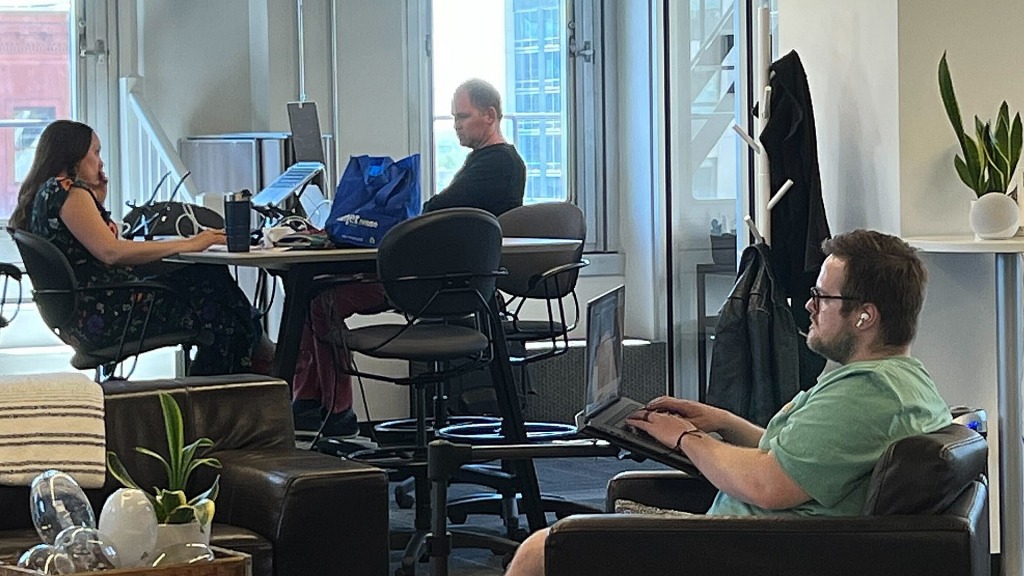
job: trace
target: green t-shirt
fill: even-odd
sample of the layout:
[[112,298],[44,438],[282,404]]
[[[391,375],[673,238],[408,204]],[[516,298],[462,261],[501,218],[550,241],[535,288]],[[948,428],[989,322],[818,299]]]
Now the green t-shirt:
[[792,515],[851,516],[861,514],[871,474],[878,459],[891,443],[904,437],[935,431],[951,423],[950,411],[938,393],[931,378],[919,361],[908,357],[894,357],[881,360],[856,362],[841,367],[823,376],[815,386],[799,393],[771,419],[759,444],[761,450],[770,450],[786,474],[811,496],[811,500],[794,508],[779,510],[768,510],[745,503],[720,491],[708,514],[717,515]]

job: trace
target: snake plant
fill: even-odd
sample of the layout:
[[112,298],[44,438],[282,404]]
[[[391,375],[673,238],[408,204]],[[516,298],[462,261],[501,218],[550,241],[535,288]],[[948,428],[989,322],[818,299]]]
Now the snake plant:
[[965,132],[946,57],[944,52],[939,64],[938,75],[940,94],[947,114],[958,140],[962,154],[955,157],[954,165],[959,178],[980,197],[989,192],[1007,193],[1022,152],[1022,121],[1019,113],[1015,114],[1011,123],[1007,101],[1002,101],[994,126],[991,121],[983,123],[976,115],[974,119],[974,138]]

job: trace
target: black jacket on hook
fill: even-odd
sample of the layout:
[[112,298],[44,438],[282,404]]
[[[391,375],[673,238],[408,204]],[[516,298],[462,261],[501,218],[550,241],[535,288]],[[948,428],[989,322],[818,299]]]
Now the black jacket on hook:
[[[772,74],[769,84],[772,89],[769,120],[759,137],[770,163],[771,194],[777,192],[788,179],[795,183],[771,212],[771,232],[772,262],[777,281],[791,298],[791,313],[799,329],[806,331],[809,327],[809,315],[804,307],[824,259],[820,243],[831,236],[823,202],[817,150],[815,121],[807,77],[798,53],[792,51],[769,66]],[[801,342],[801,389],[807,389],[814,385],[825,364],[825,360],[808,349]]]
[[765,128],[759,137],[770,162],[771,195],[777,192],[789,178],[794,184],[771,212],[771,243],[777,279],[793,297],[807,294],[824,259],[820,247],[822,240],[831,237],[823,203],[818,158],[814,114],[806,75],[798,54],[793,51],[771,65],[771,113]]
[[762,242],[745,248],[741,258],[737,280],[728,298],[720,310],[712,353],[711,368],[706,397],[707,403],[727,410],[761,426],[765,426],[772,416],[800,390],[800,337],[785,298],[785,293],[776,282],[770,263],[771,249]]

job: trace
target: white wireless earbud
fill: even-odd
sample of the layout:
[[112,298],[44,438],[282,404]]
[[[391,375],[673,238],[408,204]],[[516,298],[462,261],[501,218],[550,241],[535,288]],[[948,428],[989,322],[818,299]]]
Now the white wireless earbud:
[[864,323],[870,319],[870,315],[865,312],[860,315],[858,320],[856,324],[857,327],[861,327]]

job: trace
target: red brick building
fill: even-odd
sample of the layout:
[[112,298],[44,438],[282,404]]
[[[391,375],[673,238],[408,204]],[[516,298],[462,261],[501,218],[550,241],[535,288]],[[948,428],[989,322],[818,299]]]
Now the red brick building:
[[[0,120],[14,120],[33,119],[48,120],[71,117],[69,38],[68,12],[30,11],[0,11]],[[35,143],[42,127],[2,127],[0,131],[0,219],[5,218],[12,212],[16,202],[20,182],[31,163]]]

